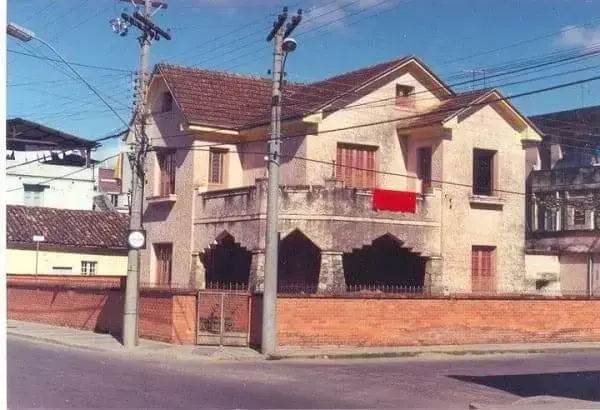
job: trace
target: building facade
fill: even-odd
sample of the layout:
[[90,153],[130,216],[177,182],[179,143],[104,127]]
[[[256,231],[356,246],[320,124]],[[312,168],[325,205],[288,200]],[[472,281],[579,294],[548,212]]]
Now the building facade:
[[538,282],[538,288],[550,286],[562,293],[579,293],[600,294],[600,106],[534,116],[530,118],[544,132],[544,141],[540,147],[540,163],[538,169],[531,172],[528,183],[528,204],[527,243],[528,259],[536,260],[535,267],[530,269]]
[[130,216],[114,212],[100,212],[15,205],[7,205],[7,233],[6,270],[7,274],[31,275],[64,275],[89,276],[102,275],[125,276],[127,271],[127,258],[126,237]]
[[[365,286],[398,287],[454,292],[521,292],[525,286],[525,190],[527,154],[542,140],[536,128],[494,89],[456,94],[416,57],[407,57],[372,66],[310,84],[286,83],[283,94],[281,171],[279,198],[279,290],[321,291]],[[151,118],[148,132],[154,148],[149,161],[143,217],[148,246],[142,255],[142,282],[175,284],[244,283],[260,291],[263,279],[266,209],[266,156],[272,83],[265,79],[160,64],[155,69],[149,92]]]
[[19,118],[7,120],[6,188],[5,195],[7,204],[71,209],[92,210],[96,187],[97,170],[91,157],[91,151],[98,147],[97,143],[79,138],[51,128]]

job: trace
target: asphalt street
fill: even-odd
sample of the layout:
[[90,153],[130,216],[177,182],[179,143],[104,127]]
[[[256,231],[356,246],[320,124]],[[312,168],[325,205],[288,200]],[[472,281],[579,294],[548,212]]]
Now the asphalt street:
[[35,342],[8,336],[8,403],[10,409],[31,408],[239,408],[411,408],[466,409],[471,402],[486,404],[509,404],[523,397],[546,395],[600,402],[600,352],[517,356],[358,360],[330,361],[325,360],[246,362],[206,362],[184,363],[177,361],[149,362],[138,359],[117,358],[109,354]]

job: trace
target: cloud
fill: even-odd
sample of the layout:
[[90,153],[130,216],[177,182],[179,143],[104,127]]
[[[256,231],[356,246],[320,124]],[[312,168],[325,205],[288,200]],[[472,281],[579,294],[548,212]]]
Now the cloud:
[[600,26],[587,28],[586,27],[574,26],[570,25],[562,28],[561,32],[556,41],[557,45],[568,47],[578,47],[587,50],[600,46]]

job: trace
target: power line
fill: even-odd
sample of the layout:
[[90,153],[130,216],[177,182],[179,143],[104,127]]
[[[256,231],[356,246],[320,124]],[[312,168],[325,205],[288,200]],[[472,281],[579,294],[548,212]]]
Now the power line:
[[[102,66],[71,62],[72,61],[67,61],[70,65],[82,67],[86,68],[102,70],[123,72],[130,73],[135,73],[135,70],[130,70],[113,67]],[[15,50],[11,49],[7,49],[8,52],[12,53],[31,57],[39,59],[57,62],[63,62],[60,60],[55,58],[38,55],[22,52]]]

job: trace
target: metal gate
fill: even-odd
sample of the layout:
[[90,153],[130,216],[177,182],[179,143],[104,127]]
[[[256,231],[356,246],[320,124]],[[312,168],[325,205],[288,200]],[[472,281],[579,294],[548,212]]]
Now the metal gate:
[[198,296],[198,309],[197,344],[202,345],[241,346],[248,346],[250,335],[250,308],[251,298],[247,291],[200,290]]

